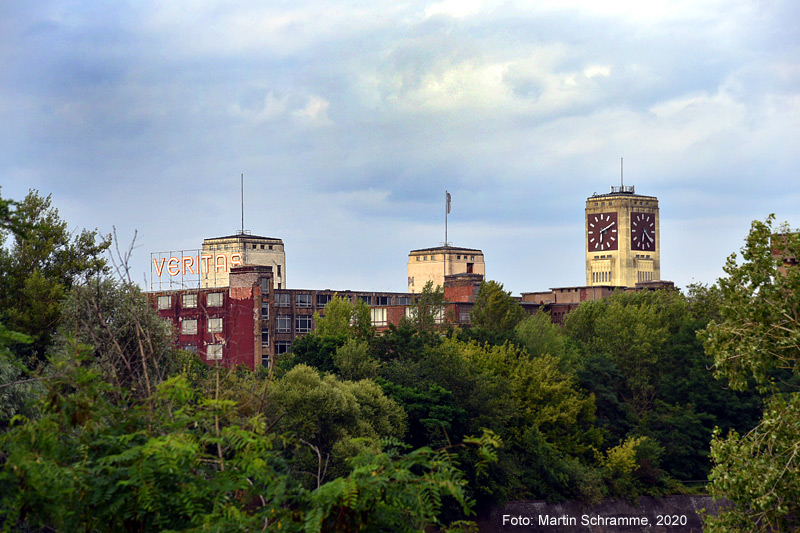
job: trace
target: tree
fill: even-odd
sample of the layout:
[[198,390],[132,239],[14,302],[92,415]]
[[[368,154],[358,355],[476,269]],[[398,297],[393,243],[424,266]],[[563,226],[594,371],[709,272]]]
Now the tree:
[[744,390],[752,381],[760,391],[770,396],[760,424],[745,435],[732,431],[726,436],[717,430],[711,448],[713,462],[709,490],[715,498],[726,497],[735,504],[715,517],[707,517],[706,523],[710,531],[752,530],[767,531],[795,531],[800,524],[800,404],[800,393],[796,392],[800,365],[800,271],[795,263],[800,254],[800,234],[791,232],[786,224],[774,228],[774,216],[770,215],[764,222],[754,221],[741,252],[741,264],[734,253],[729,257],[724,268],[726,275],[718,281],[722,302],[719,311],[719,320],[712,321],[705,330],[699,333],[708,354],[715,359],[715,376],[729,380],[731,387]]
[[415,298],[413,306],[411,308],[411,314],[408,318],[417,330],[424,333],[434,331],[440,329],[445,323],[446,303],[443,286],[438,286],[434,287],[433,282],[429,280],[424,286],[420,294]]
[[23,201],[17,204],[9,227],[22,229],[14,233],[11,247],[0,247],[0,319],[10,328],[31,336],[33,343],[17,348],[42,359],[61,314],[61,304],[69,289],[76,283],[106,271],[106,261],[102,256],[110,245],[110,236],[100,236],[97,231],[84,230],[76,236],[68,230],[67,223],[59,218],[58,210],[51,206],[51,196],[42,197],[32,189]]
[[369,307],[361,300],[355,306],[349,298],[343,298],[336,294],[325,306],[323,315],[318,312],[314,314],[315,330],[316,335],[334,337],[340,336],[368,339],[374,335],[374,327],[372,327]]
[[525,312],[520,304],[510,295],[510,291],[504,291],[502,283],[494,281],[484,281],[480,285],[471,314],[470,320],[472,328],[481,329],[498,335],[507,336],[511,335],[514,329],[525,316]]
[[294,456],[295,468],[317,487],[330,475],[336,476],[346,474],[347,460],[355,456],[366,447],[373,447],[381,437],[401,438],[405,431],[406,417],[401,407],[385,396],[380,386],[368,379],[356,382],[342,381],[330,374],[322,376],[317,370],[305,365],[298,365],[272,386],[269,394],[273,404],[283,413],[279,427],[296,435],[298,444]]

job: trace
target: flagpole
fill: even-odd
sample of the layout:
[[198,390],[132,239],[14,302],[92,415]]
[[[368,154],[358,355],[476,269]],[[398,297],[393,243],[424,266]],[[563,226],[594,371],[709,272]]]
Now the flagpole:
[[445,238],[443,256],[444,254],[443,267],[443,274],[444,274],[442,287],[444,288],[444,283],[447,272],[446,263],[447,265],[448,251],[448,216],[450,209],[450,202],[451,198],[449,193],[446,189],[446,193],[445,222]]

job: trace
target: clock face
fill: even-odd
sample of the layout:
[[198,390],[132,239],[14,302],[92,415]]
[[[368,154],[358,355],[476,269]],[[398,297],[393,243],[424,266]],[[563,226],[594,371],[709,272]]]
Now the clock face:
[[617,222],[617,212],[605,213],[591,214],[587,215],[587,243],[589,251],[608,251],[617,250],[619,238]]
[[631,212],[631,249],[643,251],[655,251],[656,244],[655,217],[654,213],[649,213]]

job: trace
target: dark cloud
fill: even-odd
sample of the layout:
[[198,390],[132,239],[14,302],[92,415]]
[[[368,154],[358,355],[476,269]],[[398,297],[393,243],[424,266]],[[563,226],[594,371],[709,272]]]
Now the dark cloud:
[[[724,257],[739,246],[750,221],[775,211],[781,219],[797,218],[797,172],[800,160],[792,138],[800,125],[797,8],[793,3],[737,2],[722,12],[715,3],[695,2],[659,13],[644,4],[627,9],[576,1],[554,7],[493,6],[474,4],[263,4],[244,0],[215,4],[190,2],[113,4],[76,1],[5,4],[0,26],[0,170],[4,196],[22,197],[30,186],[51,193],[72,225],[119,230],[122,237],[139,230],[141,251],[134,268],[147,273],[150,251],[199,246],[204,237],[234,232],[240,225],[239,175],[245,173],[247,227],[286,240],[292,286],[404,290],[407,250],[443,242],[444,189],[452,192],[451,240],[486,251],[489,275],[516,292],[583,283],[583,201],[619,181],[619,157],[625,157],[625,181],[661,198],[664,276],[683,285],[692,280],[709,282],[720,273]],[[712,245],[701,237],[709,231],[716,235]]]

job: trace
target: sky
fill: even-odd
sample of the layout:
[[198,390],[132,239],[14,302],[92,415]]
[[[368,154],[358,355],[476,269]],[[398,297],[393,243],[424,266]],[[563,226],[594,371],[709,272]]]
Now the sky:
[[203,238],[231,235],[241,228],[240,176],[244,175],[244,226],[255,235],[284,239],[288,288],[406,291],[408,251],[444,243],[445,190],[453,195],[447,238],[453,245],[483,250],[487,275],[515,294],[585,284],[584,210],[586,198],[620,183],[620,161],[624,159],[624,184],[660,199],[661,277],[679,285],[716,282],[728,255],[740,249],[752,221],[774,213],[778,219],[800,227],[800,3],[793,0],[584,1],[484,2],[478,0],[337,2],[317,1],[189,0],[118,2],[0,0],[0,195],[20,201],[31,188],[49,195],[70,228],[116,232],[121,250],[134,246],[129,264],[134,280],[148,287],[152,252],[200,248]]

